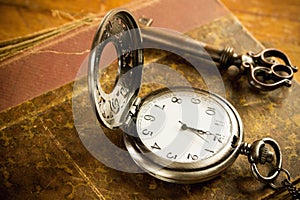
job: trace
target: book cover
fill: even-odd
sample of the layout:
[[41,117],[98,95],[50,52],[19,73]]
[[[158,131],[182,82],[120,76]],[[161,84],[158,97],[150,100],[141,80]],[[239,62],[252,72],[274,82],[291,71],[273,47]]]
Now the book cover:
[[[52,38],[11,58],[2,61],[0,65],[1,93],[0,133],[1,171],[0,198],[5,199],[30,199],[34,198],[47,199],[163,199],[270,199],[275,197],[283,199],[289,198],[289,193],[280,190],[276,192],[252,177],[250,167],[246,157],[240,156],[232,166],[219,176],[209,181],[196,184],[176,184],[164,182],[145,173],[127,173],[113,169],[105,165],[92,156],[82,143],[78,135],[75,125],[72,103],[74,96],[74,83],[78,83],[77,75],[83,62],[88,55],[93,36],[99,23],[99,19],[66,33]],[[296,82],[289,88],[280,89],[267,93],[257,92],[252,89],[243,77],[234,81],[225,73],[223,77],[226,90],[226,97],[235,107],[243,120],[245,136],[245,141],[250,143],[264,137],[272,137],[281,145],[283,156],[283,166],[290,171],[293,180],[299,187],[300,173],[296,166],[300,166],[299,153],[299,146],[300,117],[298,113],[300,106],[298,101],[300,87]],[[153,0],[143,4],[130,5],[126,8],[132,11],[136,18],[142,16],[154,18],[153,26],[173,29],[185,33],[194,39],[206,42],[217,46],[233,46],[237,53],[248,51],[258,51],[264,48],[244,28],[236,18],[221,4],[217,1],[189,1]],[[147,52],[145,59],[151,61],[152,57],[158,62],[166,64],[183,73],[191,82],[197,86],[198,80],[193,74],[189,73],[188,64],[175,56],[167,56],[158,52]],[[103,128],[108,137],[121,148],[124,147],[121,131],[114,132]],[[87,87],[83,81],[82,93],[86,92]],[[82,107],[90,107],[87,103]],[[149,92],[154,88],[148,88]]]

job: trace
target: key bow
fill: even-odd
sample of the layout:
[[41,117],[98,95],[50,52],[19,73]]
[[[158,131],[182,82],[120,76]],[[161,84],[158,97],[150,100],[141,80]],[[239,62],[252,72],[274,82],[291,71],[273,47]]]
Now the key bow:
[[243,70],[244,68],[246,75],[247,73],[249,83],[255,88],[265,91],[268,91],[276,89],[282,86],[290,87],[292,83],[292,79],[295,72],[297,72],[298,68],[292,65],[287,55],[281,51],[276,49],[266,49],[258,53],[249,52],[245,55],[241,55],[242,64]]

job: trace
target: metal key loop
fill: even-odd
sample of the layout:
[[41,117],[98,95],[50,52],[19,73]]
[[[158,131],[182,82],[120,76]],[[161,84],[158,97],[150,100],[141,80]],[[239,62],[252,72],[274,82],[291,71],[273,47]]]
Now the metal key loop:
[[[290,61],[286,54],[285,54],[279,50],[275,49],[266,49],[256,54],[252,52],[248,52],[247,55],[252,58],[252,62],[244,61],[242,62],[242,66],[246,69],[248,76],[249,81],[251,85],[257,88],[264,90],[272,90],[277,88],[281,86],[285,86],[290,87],[292,83],[291,81],[295,72],[297,72],[297,67],[293,66]],[[276,59],[280,59],[285,63],[283,64],[279,63]],[[262,79],[259,78],[261,75]],[[243,61],[243,55],[242,58]]]
[[295,72],[297,72],[298,68],[292,65],[290,60],[286,54],[279,50],[275,49],[266,49],[258,53],[249,52],[245,54],[237,55],[232,48],[229,47],[222,49],[217,48],[212,46],[189,38],[183,35],[174,34],[170,32],[148,28],[141,29],[143,40],[143,42],[148,42],[159,47],[160,45],[166,46],[170,49],[173,49],[184,53],[195,58],[205,60],[212,60],[216,63],[220,70],[226,70],[232,65],[237,67],[241,74],[247,75],[250,85],[259,90],[266,91],[270,91],[278,88],[282,86],[290,87],[292,83],[292,79]]

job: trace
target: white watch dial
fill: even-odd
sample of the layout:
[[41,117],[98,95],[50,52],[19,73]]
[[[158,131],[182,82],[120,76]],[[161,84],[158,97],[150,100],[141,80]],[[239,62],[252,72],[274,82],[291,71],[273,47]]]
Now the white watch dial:
[[161,158],[176,162],[187,163],[203,160],[213,156],[222,150],[224,146],[228,143],[232,134],[231,125],[231,121],[228,114],[222,105],[216,98],[212,98],[209,93],[198,90],[176,90],[172,91],[167,91],[151,96],[144,102],[139,111],[136,123],[138,135],[145,147],[150,151]]

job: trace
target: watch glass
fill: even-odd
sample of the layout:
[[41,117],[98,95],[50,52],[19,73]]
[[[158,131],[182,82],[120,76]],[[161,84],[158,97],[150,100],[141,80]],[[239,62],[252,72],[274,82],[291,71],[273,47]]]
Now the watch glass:
[[148,97],[142,104],[137,115],[136,126],[139,139],[147,151],[164,160],[172,161],[182,163],[191,163],[207,159],[216,155],[224,148],[232,137],[232,122],[223,102],[216,96],[204,91],[196,89],[179,88],[157,92]]

